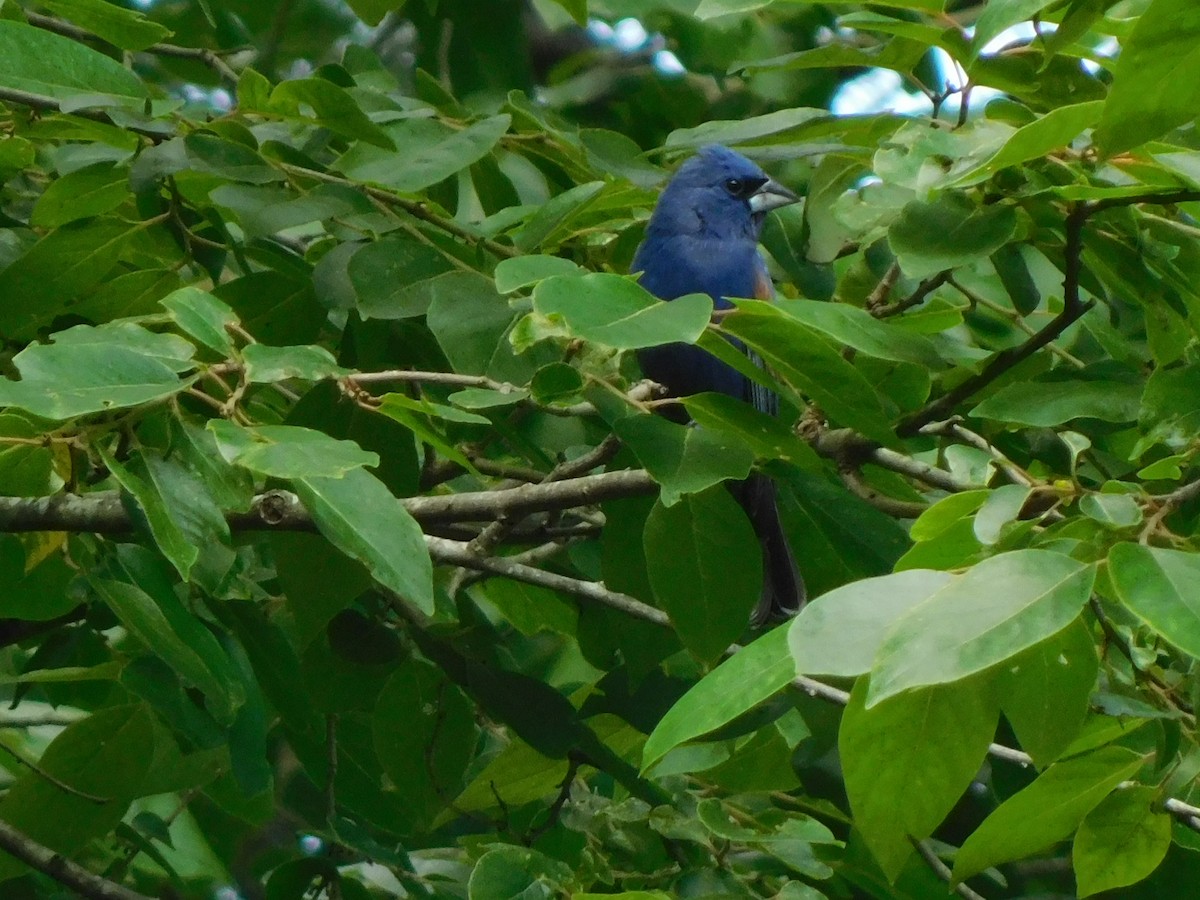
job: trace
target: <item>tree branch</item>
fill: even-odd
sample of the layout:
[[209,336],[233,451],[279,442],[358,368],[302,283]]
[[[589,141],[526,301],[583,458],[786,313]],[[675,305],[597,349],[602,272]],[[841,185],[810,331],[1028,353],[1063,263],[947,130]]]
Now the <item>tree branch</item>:
[[[527,484],[503,490],[405,498],[399,501],[421,524],[444,524],[554,511],[653,493],[659,487],[644,470],[618,470],[541,484]],[[43,531],[89,532],[103,534],[123,534],[131,532],[134,523],[116,491],[81,495],[63,494],[36,498],[0,497],[0,533]],[[313,520],[296,495],[282,490],[271,490],[255,498],[249,511],[228,513],[226,518],[233,531],[266,530],[315,531]]]
[[1109,209],[1143,203],[1165,205],[1200,200],[1200,190],[1180,190],[1174,192],[1133,195],[1077,203],[1072,206],[1065,220],[1063,309],[1057,316],[1025,342],[996,354],[980,373],[967,379],[904,420],[896,430],[900,436],[907,437],[918,433],[922,427],[938,419],[945,418],[961,403],[975,394],[1058,337],[1092,308],[1094,301],[1081,301],[1080,277],[1082,272],[1083,228],[1092,216]]
[[147,896],[136,892],[96,875],[48,847],[42,845],[4,821],[0,819],[0,848],[22,862],[89,900],[154,900]]

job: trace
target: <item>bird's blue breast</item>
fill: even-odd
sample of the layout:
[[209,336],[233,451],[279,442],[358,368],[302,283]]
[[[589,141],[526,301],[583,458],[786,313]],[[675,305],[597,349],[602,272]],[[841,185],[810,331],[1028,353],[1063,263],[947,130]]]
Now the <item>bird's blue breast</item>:
[[[705,239],[690,235],[667,237],[652,230],[636,254],[632,270],[642,272],[640,283],[651,293],[666,301],[688,294],[701,293],[709,295],[718,309],[731,308],[728,298],[755,298],[758,286],[756,274],[762,266],[756,245],[750,240],[733,241]],[[750,383],[736,371],[699,348],[683,344],[671,344],[642,351],[638,356],[643,372],[647,377],[667,387],[672,395],[680,396],[713,390],[751,402]]]

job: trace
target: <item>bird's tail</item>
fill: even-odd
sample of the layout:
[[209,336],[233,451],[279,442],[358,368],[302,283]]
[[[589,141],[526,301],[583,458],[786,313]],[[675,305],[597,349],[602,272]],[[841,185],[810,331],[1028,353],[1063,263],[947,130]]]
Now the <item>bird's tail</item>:
[[735,496],[747,514],[759,539],[763,556],[763,585],[761,597],[751,617],[751,625],[758,626],[789,617],[797,613],[806,600],[806,588],[796,563],[779,516],[774,482],[767,476],[755,473],[734,488]]

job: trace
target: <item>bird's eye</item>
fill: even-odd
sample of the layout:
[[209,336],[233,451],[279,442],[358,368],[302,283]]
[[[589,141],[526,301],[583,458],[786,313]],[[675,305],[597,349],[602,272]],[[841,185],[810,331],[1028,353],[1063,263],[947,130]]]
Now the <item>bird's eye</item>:
[[746,184],[742,179],[734,178],[729,178],[724,183],[725,189],[732,195],[736,197],[742,196],[746,188]]

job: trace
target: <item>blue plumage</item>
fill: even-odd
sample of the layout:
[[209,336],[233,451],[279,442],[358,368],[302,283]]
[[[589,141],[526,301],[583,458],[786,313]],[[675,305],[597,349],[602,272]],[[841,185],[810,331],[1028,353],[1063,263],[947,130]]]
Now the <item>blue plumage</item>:
[[[768,177],[754,162],[723,146],[709,145],[682,165],[665,189],[648,224],[645,239],[637,251],[632,267],[647,290],[666,301],[691,293],[709,294],[718,310],[731,307],[728,298],[772,298],[773,289],[757,244],[763,220],[769,210],[797,201],[797,196]],[[768,477],[756,474],[730,488],[746,511],[762,544],[764,561],[764,590],[753,620],[760,623],[773,616],[794,612],[804,601],[804,587],[779,520],[774,486]],[[676,397],[713,390],[741,399],[770,414],[777,413],[777,398],[701,349],[682,343],[643,350],[638,357],[646,376],[666,386]]]

